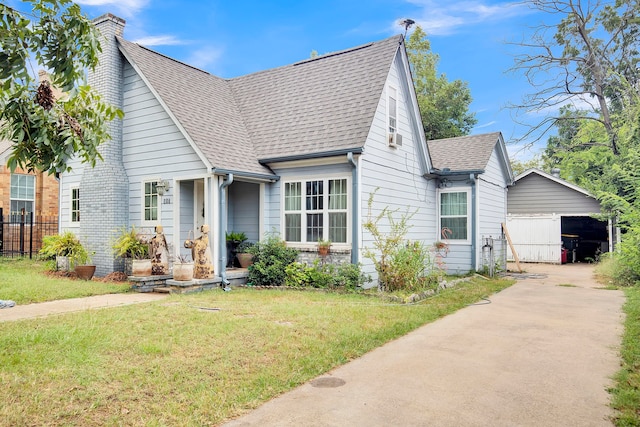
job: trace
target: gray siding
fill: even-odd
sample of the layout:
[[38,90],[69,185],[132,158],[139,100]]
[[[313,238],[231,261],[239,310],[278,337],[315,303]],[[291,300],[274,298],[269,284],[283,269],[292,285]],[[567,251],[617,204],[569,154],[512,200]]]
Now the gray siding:
[[[367,220],[368,213],[368,201],[371,193],[375,192],[371,210],[372,217],[377,216],[385,207],[392,211],[397,210],[394,216],[398,219],[406,212],[414,214],[409,221],[410,228],[407,237],[411,240],[417,240],[429,245],[436,240],[435,182],[422,178],[422,167],[418,144],[424,144],[410,120],[410,95],[406,86],[401,83],[399,76],[401,69],[397,60],[391,67],[385,88],[379,101],[376,113],[367,140],[364,153],[361,158],[360,183],[360,213],[363,222]],[[403,136],[403,146],[396,148],[389,147],[387,137],[387,91],[390,85],[397,89],[397,132]],[[360,252],[365,248],[373,249],[373,239],[370,233],[363,229],[360,241]],[[364,271],[374,277],[374,284],[378,283],[372,260],[360,256]],[[381,229],[388,229],[389,225],[385,219],[378,224]]]
[[229,188],[228,231],[244,232],[247,236],[248,240],[254,242],[260,240],[259,229],[259,185],[251,183],[235,181]]
[[598,201],[579,192],[534,173],[532,173],[517,181],[515,186],[510,188],[508,194],[508,214],[544,214],[577,215],[586,215],[600,212],[600,205]]
[[508,179],[502,166],[496,149],[495,148],[486,167],[485,173],[480,176],[477,189],[478,195],[478,236],[477,259],[479,263],[477,267],[481,269],[482,243],[482,238],[487,237],[500,238],[502,234],[502,229],[501,224],[506,221],[507,203],[507,194],[506,183]]
[[[123,125],[123,160],[129,179],[129,213],[130,223],[146,232],[151,232],[154,224],[142,222],[142,202],[143,182],[150,178],[159,178],[169,180],[178,179],[182,176],[192,176],[196,174],[206,174],[206,168],[192,147],[156,98],[130,64],[126,63],[124,69],[123,109],[125,113]],[[162,197],[161,214],[159,223],[163,225],[168,243],[173,241],[174,226],[173,209],[173,192],[170,188],[168,193]],[[187,197],[185,192],[181,192],[181,198]]]

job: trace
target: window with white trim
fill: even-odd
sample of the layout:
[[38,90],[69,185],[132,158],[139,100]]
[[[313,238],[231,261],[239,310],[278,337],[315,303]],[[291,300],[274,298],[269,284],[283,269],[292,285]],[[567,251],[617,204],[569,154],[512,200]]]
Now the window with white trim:
[[388,87],[388,115],[389,133],[394,134],[397,129],[397,93],[396,89],[392,87]]
[[470,236],[470,190],[446,190],[439,193],[439,213],[441,235],[437,238],[445,238],[450,241],[468,241]]
[[157,190],[158,179],[149,181],[143,182],[143,221],[154,222],[160,220],[160,197]]
[[34,212],[35,208],[35,175],[19,174],[11,174],[10,181],[10,212],[13,219],[16,219],[20,217],[24,208],[25,215],[26,214]]
[[329,240],[334,243],[347,243],[348,229],[348,201],[349,193],[348,180],[344,178],[326,178],[284,182],[283,200],[284,212],[284,234],[286,242],[315,243],[320,239]]
[[71,214],[71,223],[80,223],[80,190],[77,186],[73,188],[71,188],[71,206],[70,210]]

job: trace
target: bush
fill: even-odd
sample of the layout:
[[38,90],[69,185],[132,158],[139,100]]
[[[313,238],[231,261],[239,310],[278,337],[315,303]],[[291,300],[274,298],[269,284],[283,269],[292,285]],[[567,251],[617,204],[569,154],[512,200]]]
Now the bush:
[[113,250],[115,255],[123,258],[144,259],[149,258],[149,247],[148,240],[136,231],[135,227],[132,226],[130,230],[124,227],[120,230],[120,234],[118,235],[112,245]]
[[284,241],[275,235],[269,235],[265,240],[257,243],[247,250],[253,257],[253,264],[248,268],[249,274],[247,282],[254,286],[280,286],[285,283],[286,275],[285,269],[289,265],[294,262],[298,254],[297,250],[287,247]]
[[341,289],[353,291],[361,288],[363,284],[371,280],[368,276],[364,275],[361,271],[360,265],[356,265],[348,263],[340,264],[324,264],[317,260],[310,266],[296,261],[285,268],[286,277],[285,282],[287,286],[296,287],[308,287],[330,289]]
[[68,257],[71,266],[82,265],[91,262],[91,256],[74,233],[70,231],[67,231],[62,234],[51,235],[43,237],[42,244],[39,254],[42,259],[49,260],[54,259],[58,256],[64,256]]

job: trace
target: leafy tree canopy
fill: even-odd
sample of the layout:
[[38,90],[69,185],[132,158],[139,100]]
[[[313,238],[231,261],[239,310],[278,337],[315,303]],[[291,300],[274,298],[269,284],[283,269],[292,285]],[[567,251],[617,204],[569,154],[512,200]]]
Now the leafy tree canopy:
[[440,57],[431,51],[430,43],[421,27],[418,25],[406,42],[406,47],[412,73],[425,134],[428,140],[460,136],[468,134],[477,122],[474,114],[469,112],[469,108],[472,98],[467,83],[460,80],[449,82],[444,74],[437,75],[437,64]]
[[[92,165],[101,158],[97,145],[110,138],[106,123],[123,115],[121,111],[103,102],[98,94],[84,83],[86,69],[93,69],[97,63],[100,49],[99,34],[77,5],[68,0],[23,0],[31,6],[31,13],[21,12],[0,2],[0,137],[13,142],[13,148],[8,160],[8,166],[12,171],[19,167],[30,171],[37,170],[52,173],[69,170],[68,161],[75,156]],[[52,82],[37,78],[35,67],[48,70]],[[57,99],[51,86],[60,89],[65,93]]]

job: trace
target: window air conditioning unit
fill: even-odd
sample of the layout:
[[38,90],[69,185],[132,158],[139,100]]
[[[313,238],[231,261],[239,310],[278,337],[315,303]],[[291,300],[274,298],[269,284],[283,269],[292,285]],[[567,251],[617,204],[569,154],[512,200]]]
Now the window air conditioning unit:
[[395,132],[388,134],[388,145],[391,147],[395,147],[402,146],[402,135]]

